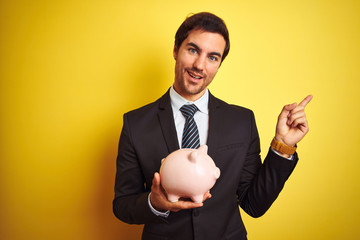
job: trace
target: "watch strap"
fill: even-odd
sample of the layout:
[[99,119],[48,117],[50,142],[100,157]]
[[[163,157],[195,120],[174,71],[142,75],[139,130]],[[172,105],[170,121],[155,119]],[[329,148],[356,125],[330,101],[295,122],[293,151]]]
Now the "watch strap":
[[283,143],[282,143],[274,138],[273,139],[271,143],[271,147],[276,151],[280,153],[292,155],[294,154],[297,148],[296,146],[294,147],[289,146]]

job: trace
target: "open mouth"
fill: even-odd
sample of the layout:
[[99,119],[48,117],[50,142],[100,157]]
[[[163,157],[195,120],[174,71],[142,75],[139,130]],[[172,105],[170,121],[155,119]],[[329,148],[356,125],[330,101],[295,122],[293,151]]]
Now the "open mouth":
[[190,76],[195,79],[201,79],[204,77],[195,74],[189,71],[187,71]]

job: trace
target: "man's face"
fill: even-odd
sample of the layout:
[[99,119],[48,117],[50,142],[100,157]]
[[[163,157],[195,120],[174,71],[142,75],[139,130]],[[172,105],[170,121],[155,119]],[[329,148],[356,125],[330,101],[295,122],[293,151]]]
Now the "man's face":
[[220,65],[226,42],[221,34],[208,32],[201,30],[193,30],[189,32],[188,37],[184,40],[179,49],[174,48],[173,56],[176,60],[175,71],[175,77],[174,88],[179,94],[188,100],[195,101],[203,95],[207,87],[211,82],[215,76]]

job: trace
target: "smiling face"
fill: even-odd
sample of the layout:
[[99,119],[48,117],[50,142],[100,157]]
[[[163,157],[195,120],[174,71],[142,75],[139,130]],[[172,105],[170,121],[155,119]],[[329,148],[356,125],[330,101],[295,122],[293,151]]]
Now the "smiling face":
[[188,36],[182,43],[179,49],[174,47],[173,55],[176,60],[175,71],[175,77],[174,88],[179,94],[188,100],[193,101],[197,100],[204,94],[207,87],[211,82],[215,76],[220,65],[225,46],[225,39],[221,34],[217,33],[208,32],[196,29],[189,32]]

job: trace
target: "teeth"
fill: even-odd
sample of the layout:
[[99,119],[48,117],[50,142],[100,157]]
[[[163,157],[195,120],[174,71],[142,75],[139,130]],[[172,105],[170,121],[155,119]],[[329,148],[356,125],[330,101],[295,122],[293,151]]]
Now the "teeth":
[[196,76],[195,76],[189,72],[188,72],[190,76],[196,79],[200,79],[202,77]]

